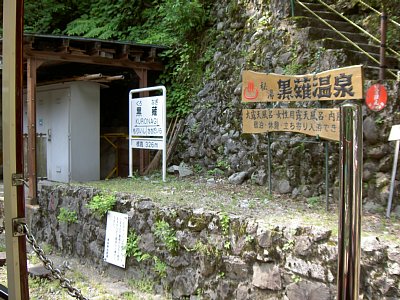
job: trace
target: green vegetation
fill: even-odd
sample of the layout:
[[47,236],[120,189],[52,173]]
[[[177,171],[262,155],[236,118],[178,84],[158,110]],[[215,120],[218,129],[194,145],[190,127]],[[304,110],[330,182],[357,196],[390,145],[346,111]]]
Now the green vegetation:
[[102,217],[110,210],[115,206],[116,200],[115,196],[110,194],[101,194],[93,197],[91,201],[87,204],[87,207],[97,216],[101,218]]
[[214,246],[211,245],[207,243],[208,244],[201,242],[203,241],[197,241],[193,248],[194,249],[187,249],[188,251],[192,251],[200,253],[207,256],[220,257],[221,255],[220,251]]
[[294,283],[298,283],[301,282],[302,278],[298,275],[292,275],[291,277]]
[[214,169],[207,170],[207,175],[212,176],[219,176],[224,175],[224,171],[222,171],[222,170],[218,168],[214,168]]
[[230,241],[224,241],[224,245],[223,246],[225,250],[227,250],[231,249],[231,245]]
[[172,252],[176,252],[179,248],[179,244],[175,232],[166,221],[162,220],[155,222],[155,227],[154,234],[160,241],[164,243],[168,251]]
[[299,64],[294,60],[291,63],[285,66],[284,73],[286,75],[294,75],[301,74],[301,73],[303,66]]
[[307,202],[310,207],[316,207],[319,203],[320,205],[321,200],[320,202],[320,197],[318,196],[313,196],[315,197],[311,197],[307,198]]
[[228,170],[230,169],[230,165],[228,161],[226,160],[219,160],[216,165],[218,168]]
[[130,230],[127,240],[125,251],[127,257],[133,257],[139,262],[143,261],[150,258],[151,256],[150,254],[142,252],[139,246],[139,243],[140,237],[138,237],[134,230]]
[[148,293],[152,293],[153,291],[154,286],[154,282],[152,279],[144,277],[145,278],[143,278],[139,280],[134,280],[132,279],[128,280],[128,282],[129,286],[140,291],[141,292]]
[[295,242],[294,240],[289,240],[283,245],[282,249],[284,252],[288,252],[292,250],[294,248]]
[[[335,5],[341,13],[342,12],[348,10],[356,10],[357,14],[356,16],[352,16],[355,22],[377,38],[379,38],[380,20],[380,16],[370,10],[365,6],[360,4],[358,0],[340,0],[335,3]],[[382,12],[384,5],[389,18],[390,18],[398,22],[400,21],[399,9],[398,8],[400,4],[400,0],[383,1],[377,0],[364,0],[364,2],[380,12]],[[391,47],[399,49],[399,44],[400,40],[399,35],[399,28],[388,21],[387,44]]]
[[63,1],[53,0],[25,0],[25,32],[74,35],[94,38],[107,39],[134,40],[138,42],[149,43],[158,43],[169,45],[176,44],[193,33],[200,32],[208,20],[207,10],[209,9],[207,1],[160,0],[148,1],[137,0],[127,1],[111,1],[106,0],[90,1],[83,1],[67,0]]
[[[193,208],[202,208],[206,210],[219,211],[229,214],[247,216],[252,216],[268,224],[274,225],[279,224],[296,224],[300,226],[316,226],[331,230],[334,238],[338,233],[338,212],[335,205],[327,212],[321,202],[319,206],[313,207],[307,205],[307,199],[295,199],[281,195],[269,195],[265,186],[248,185],[236,186],[218,183],[211,184],[207,183],[206,177],[196,176],[183,180],[171,175],[167,175],[167,182],[162,182],[160,173],[155,173],[145,180],[141,177],[133,178],[120,178],[104,181],[91,182],[86,184],[79,183],[79,186],[87,186],[98,189],[104,194],[109,194],[117,191],[121,193],[130,193],[135,200],[152,199],[156,205],[164,205],[171,206],[178,205],[182,207],[189,206]],[[363,233],[378,234],[382,240],[399,240],[398,236],[389,232],[384,234],[375,223],[381,223],[376,216],[363,215]],[[251,203],[251,199],[255,204],[255,209],[238,207],[242,203]],[[399,218],[392,222],[391,227],[399,228]],[[275,213],[266,215],[265,211],[272,211]],[[282,211],[282,203],[285,203],[285,210]]]
[[230,218],[228,214],[224,213],[223,212],[220,216],[220,222],[222,231],[224,235],[228,235],[229,231],[230,223]]
[[57,217],[58,221],[62,223],[72,224],[73,223],[77,223],[78,219],[76,211],[68,210],[70,209],[66,208],[62,207],[61,209],[60,207],[60,211]]
[[202,173],[203,169],[201,165],[199,164],[195,164],[193,167],[194,172],[198,174]]
[[55,34],[112,40],[131,41],[146,44],[155,44],[169,46],[170,48],[162,53],[161,57],[166,63],[165,72],[160,78],[160,83],[166,86],[169,91],[167,109],[170,116],[184,116],[191,111],[191,100],[199,90],[203,77],[209,73],[209,65],[212,60],[216,39],[211,25],[212,21],[210,12],[213,1],[207,0],[159,0],[145,1],[141,0],[123,1],[116,1],[100,0],[96,1],[54,0],[25,0],[25,31],[34,33]]
[[[60,287],[60,282],[57,280],[52,280],[44,278],[34,277],[29,277],[29,289],[32,299],[65,299],[65,300],[70,298],[66,289]],[[67,271],[66,277],[70,280],[72,285],[82,292],[83,295],[86,296],[90,293],[89,290],[94,290],[98,293],[104,293],[104,288],[97,287],[94,283],[88,286],[87,278],[81,273],[77,271]]]
[[166,263],[161,260],[156,256],[153,256],[154,264],[154,270],[161,278],[165,278],[167,274],[167,267]]
[[245,239],[246,243],[250,244],[253,243],[254,239],[254,236],[248,235],[246,235]]

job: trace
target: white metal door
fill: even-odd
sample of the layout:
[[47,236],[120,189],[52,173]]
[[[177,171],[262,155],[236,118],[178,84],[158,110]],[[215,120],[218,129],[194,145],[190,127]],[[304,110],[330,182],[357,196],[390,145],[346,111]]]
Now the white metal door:
[[70,174],[70,140],[69,136],[70,130],[69,118],[70,102],[70,89],[58,89],[44,92],[48,93],[49,107],[48,116],[49,122],[47,130],[47,140],[48,138],[47,147],[48,154],[47,167],[48,179],[50,180],[64,182],[69,182]]

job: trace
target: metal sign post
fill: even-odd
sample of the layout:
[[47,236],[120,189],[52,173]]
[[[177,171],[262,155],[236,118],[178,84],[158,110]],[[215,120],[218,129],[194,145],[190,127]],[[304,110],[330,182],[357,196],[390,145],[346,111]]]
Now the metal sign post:
[[388,141],[396,141],[394,159],[393,163],[392,174],[388,204],[386,213],[386,217],[389,218],[391,209],[394,190],[395,180],[397,168],[398,158],[399,154],[400,140],[400,125],[396,125],[392,126]]
[[359,296],[360,256],[361,218],[362,184],[362,167],[363,163],[362,156],[363,145],[362,116],[362,110],[361,105],[357,104],[348,103],[341,106],[340,147],[340,182],[339,219],[338,267],[337,300],[357,300]]
[[[340,201],[338,259],[338,295],[337,300],[358,300],[359,286],[361,214],[362,188],[362,153],[363,149],[362,110],[359,104],[346,103],[341,106],[339,111],[335,109],[301,109],[293,110],[284,108],[262,109],[242,109],[243,119],[243,132],[252,133],[258,133],[276,131],[297,132],[321,138],[340,141]],[[261,73],[245,70],[242,74],[242,102],[250,103],[263,102],[296,101],[349,100],[363,99],[363,74],[362,65],[325,71],[317,74],[295,75],[286,75]],[[327,147],[325,156],[328,157]],[[329,174],[325,173],[327,180]],[[328,198],[328,187],[326,193]]]
[[[145,88],[130,90],[129,107],[129,177],[132,177],[133,173],[133,166],[132,149],[136,148],[139,149],[162,150],[162,171],[163,181],[166,182],[166,88],[163,86]],[[161,90],[163,95],[159,96],[155,96],[138,98],[134,98],[133,94],[152,91],[156,91]]]

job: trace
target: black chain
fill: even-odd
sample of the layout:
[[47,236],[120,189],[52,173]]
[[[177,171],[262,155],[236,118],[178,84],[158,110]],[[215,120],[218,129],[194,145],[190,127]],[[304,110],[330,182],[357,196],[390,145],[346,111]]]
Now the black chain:
[[46,269],[51,270],[52,275],[60,281],[61,287],[67,289],[68,294],[71,296],[81,300],[90,300],[82,295],[80,290],[76,288],[71,285],[71,281],[63,276],[61,271],[53,266],[53,262],[45,256],[44,251],[40,247],[33,235],[30,232],[26,224],[23,225],[25,231],[28,242],[32,245],[33,249],[39,258],[43,263]]

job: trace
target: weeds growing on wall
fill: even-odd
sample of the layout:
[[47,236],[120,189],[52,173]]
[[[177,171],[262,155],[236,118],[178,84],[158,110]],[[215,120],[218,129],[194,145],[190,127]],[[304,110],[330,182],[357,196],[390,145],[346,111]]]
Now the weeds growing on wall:
[[139,246],[140,237],[136,234],[134,230],[130,230],[127,240],[125,251],[127,257],[133,257],[139,262],[149,259],[151,256],[150,254],[142,252],[142,251]]
[[104,216],[107,212],[113,208],[116,202],[116,198],[114,195],[110,194],[100,194],[95,196],[91,199],[91,200],[87,205],[87,206],[93,213],[95,215],[100,218]]
[[60,211],[57,217],[58,221],[62,223],[66,223],[68,224],[75,223],[79,220],[78,219],[76,211],[73,211],[67,208],[62,207],[61,206]]
[[177,251],[179,247],[179,243],[176,237],[176,233],[175,232],[166,221],[162,220],[155,222],[155,224],[154,235],[162,242],[164,243],[167,250],[171,252],[175,252]]

